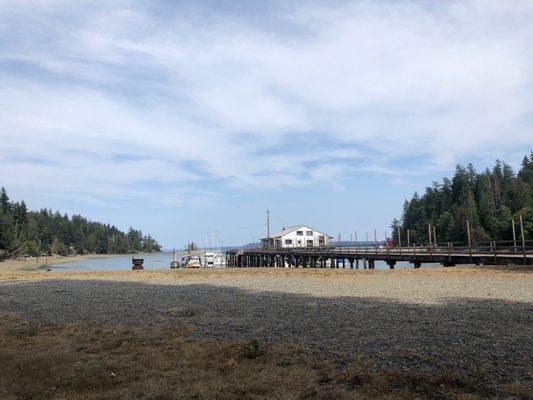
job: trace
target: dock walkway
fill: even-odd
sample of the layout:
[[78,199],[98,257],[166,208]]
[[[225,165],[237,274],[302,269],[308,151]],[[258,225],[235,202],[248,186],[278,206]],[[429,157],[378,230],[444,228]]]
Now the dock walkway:
[[413,264],[414,268],[420,268],[423,263],[440,263],[444,266],[454,266],[459,264],[498,265],[533,265],[533,242],[521,245],[498,245],[497,241],[489,244],[469,247],[448,245],[444,246],[421,246],[386,248],[378,248],[378,246],[366,246],[338,247],[334,246],[320,247],[285,248],[271,248],[233,249],[226,252],[226,265],[233,268],[246,267],[266,267],[341,268],[347,267],[346,260],[350,268],[361,268],[375,269],[375,261],[384,261],[392,270],[398,262],[405,261]]

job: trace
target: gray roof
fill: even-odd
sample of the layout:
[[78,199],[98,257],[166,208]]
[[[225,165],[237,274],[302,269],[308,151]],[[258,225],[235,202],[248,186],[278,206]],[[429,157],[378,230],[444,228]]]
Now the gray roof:
[[[301,228],[305,227],[315,231],[313,232],[324,233],[320,231],[312,228],[306,225],[299,225],[295,226],[287,227],[277,232],[270,234],[270,238],[272,238],[281,237],[281,236],[295,231]],[[329,235],[324,234],[324,235],[329,237]]]

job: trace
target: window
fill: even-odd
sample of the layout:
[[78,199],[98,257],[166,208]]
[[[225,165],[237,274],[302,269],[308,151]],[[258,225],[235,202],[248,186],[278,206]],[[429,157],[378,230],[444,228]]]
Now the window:
[[297,243],[299,245],[301,245],[302,241],[301,243],[301,240],[298,240]]
[[285,242],[285,244],[290,245],[288,244],[292,244],[292,239],[286,239]]
[[313,236],[313,231],[306,231],[306,236]]
[[314,245],[314,241],[312,240],[307,240],[307,245],[308,247],[312,247]]
[[298,231],[296,232],[297,236],[303,236],[303,231]]

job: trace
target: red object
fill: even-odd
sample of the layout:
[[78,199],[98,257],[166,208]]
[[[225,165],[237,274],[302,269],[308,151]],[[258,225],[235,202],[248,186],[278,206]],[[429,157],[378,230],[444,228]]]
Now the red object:
[[394,247],[394,240],[392,239],[387,239],[386,242],[388,248],[391,249]]

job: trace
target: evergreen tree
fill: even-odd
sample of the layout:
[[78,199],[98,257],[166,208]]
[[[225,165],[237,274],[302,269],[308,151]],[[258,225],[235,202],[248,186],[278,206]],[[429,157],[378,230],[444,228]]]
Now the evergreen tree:
[[0,190],[0,211],[4,214],[8,214],[10,210],[10,205],[9,198],[6,191],[4,187],[3,186]]
[[[512,236],[512,220],[518,221],[520,214],[524,222],[524,233],[527,241],[533,238],[533,151],[531,154],[524,157],[520,170],[516,174],[508,164],[497,159],[492,170],[487,169],[481,173],[477,172],[471,164],[465,166],[457,165],[454,175],[451,179],[446,178],[440,183],[434,182],[431,187],[428,187],[422,197],[415,193],[410,201],[405,200],[401,222],[401,231],[410,230],[411,243],[429,243],[427,224],[433,224],[439,241],[456,242],[467,242],[466,221],[470,223],[474,243],[478,241],[493,240],[510,240]],[[397,226],[394,219],[393,226]]]
[[162,250],[160,246],[150,235],[143,236],[141,231],[130,228],[127,235],[112,225],[89,221],[78,215],[73,215],[70,219],[68,215],[42,208],[39,212],[28,211],[25,202],[10,202],[6,189],[0,188],[0,257],[16,256],[25,254],[35,256],[45,253],[62,255],[95,253],[99,254],[118,253],[153,252]]

